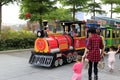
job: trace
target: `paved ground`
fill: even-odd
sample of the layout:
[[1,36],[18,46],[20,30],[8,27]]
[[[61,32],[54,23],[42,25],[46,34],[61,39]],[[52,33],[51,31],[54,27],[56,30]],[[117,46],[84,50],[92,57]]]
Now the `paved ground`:
[[[29,64],[28,63],[29,58],[31,54],[29,50],[27,50],[23,52],[19,51],[15,52],[10,51],[12,52],[7,51],[9,52],[0,52],[4,54],[0,54],[0,80],[71,80],[72,74],[73,74],[72,67],[74,63],[73,63],[59,67],[51,69],[47,68],[40,67],[36,67]],[[107,65],[107,56],[105,59],[106,64],[105,69],[101,70],[99,68],[99,80],[120,80],[120,59],[118,59],[118,55],[116,55],[116,61],[114,73],[110,73],[108,68]],[[81,80],[87,80],[87,69],[83,69],[83,79]]]

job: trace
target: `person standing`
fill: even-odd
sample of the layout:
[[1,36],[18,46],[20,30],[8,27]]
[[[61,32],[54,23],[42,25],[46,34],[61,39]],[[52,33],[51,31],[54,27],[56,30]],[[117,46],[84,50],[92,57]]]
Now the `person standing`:
[[[88,80],[92,80],[92,68],[94,63],[94,80],[98,80],[98,67],[97,69],[98,63],[101,59],[101,55],[104,55],[102,54],[104,53],[100,54],[100,49],[103,50],[104,46],[102,39],[100,36],[100,35],[97,34],[96,31],[95,27],[91,27],[90,26],[89,31],[91,34],[92,35],[88,37],[88,42],[86,48],[87,46],[88,51],[87,55],[87,59],[89,60],[88,76]],[[85,53],[84,56],[86,55]]]
[[72,80],[82,80],[82,73],[83,61],[83,57],[79,55],[76,57],[76,62],[73,66],[73,69],[74,73],[72,77]]

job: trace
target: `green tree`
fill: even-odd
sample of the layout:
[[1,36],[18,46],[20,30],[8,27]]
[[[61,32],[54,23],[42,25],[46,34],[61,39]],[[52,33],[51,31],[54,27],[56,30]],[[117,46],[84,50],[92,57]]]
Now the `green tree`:
[[55,4],[57,0],[22,0],[21,5],[20,14],[20,18],[23,19],[28,19],[24,16],[27,15],[25,14],[29,12],[31,15],[31,17],[29,19],[32,21],[39,21],[40,25],[40,29],[42,29],[42,18],[44,14],[48,13],[56,8],[54,5]]
[[[113,12],[118,14],[120,13],[120,5],[117,5],[113,10]],[[119,15],[116,17],[120,18],[120,16]]]
[[119,5],[113,9],[113,12],[118,13],[120,13],[120,5]]
[[56,9],[50,12],[49,14],[46,14],[42,17],[45,19],[49,20],[50,21],[55,19],[58,20],[71,20],[72,19],[72,15],[68,13],[70,13],[70,10],[69,9],[59,8],[57,9]]
[[105,4],[110,4],[111,6],[111,11],[110,9],[111,15],[110,17],[112,18],[113,10],[113,5],[116,4],[120,4],[120,0],[100,0]]
[[73,21],[75,21],[75,13],[79,11],[82,11],[87,3],[87,1],[90,1],[88,0],[60,0],[61,4],[63,4],[63,6],[70,6],[70,8],[69,8],[73,14]]
[[100,9],[103,9],[101,7],[101,3],[97,3],[95,0],[91,0],[93,1],[90,1],[87,5],[85,9],[85,12],[89,13],[93,13],[94,18],[95,17],[95,13],[99,13],[100,14],[105,13],[105,11]]
[[9,5],[7,4],[12,3],[16,1],[17,2],[20,0],[0,0],[0,32],[1,34],[1,29],[2,17],[2,6],[5,5]]

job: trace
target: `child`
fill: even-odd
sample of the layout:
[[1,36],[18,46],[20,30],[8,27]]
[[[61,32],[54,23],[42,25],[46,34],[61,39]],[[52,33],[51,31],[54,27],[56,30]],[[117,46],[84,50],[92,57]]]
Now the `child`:
[[119,48],[116,52],[114,46],[111,46],[109,49],[108,53],[105,54],[108,54],[108,67],[111,69],[108,71],[113,72],[115,60],[115,54],[118,52]]
[[82,73],[83,61],[83,57],[79,55],[76,57],[76,62],[73,66],[73,69],[74,73],[72,77],[72,80],[82,80]]

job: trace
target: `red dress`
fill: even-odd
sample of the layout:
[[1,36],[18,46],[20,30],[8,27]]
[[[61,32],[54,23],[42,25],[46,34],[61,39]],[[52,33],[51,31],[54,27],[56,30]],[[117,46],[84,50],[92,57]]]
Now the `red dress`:
[[100,49],[103,49],[104,47],[102,40],[102,39],[99,35],[95,34],[91,34],[91,35],[88,39],[87,49],[89,50],[87,55],[87,59],[93,62],[97,62],[100,61],[101,57],[100,53]]

